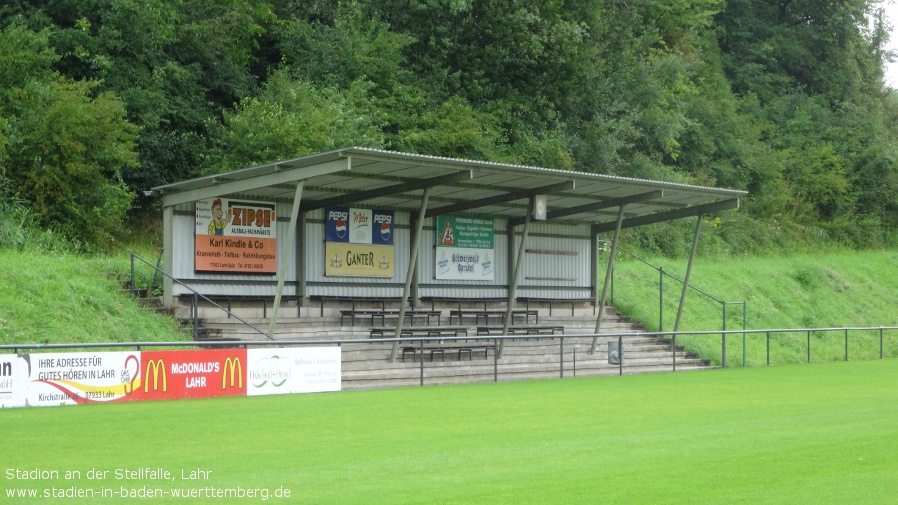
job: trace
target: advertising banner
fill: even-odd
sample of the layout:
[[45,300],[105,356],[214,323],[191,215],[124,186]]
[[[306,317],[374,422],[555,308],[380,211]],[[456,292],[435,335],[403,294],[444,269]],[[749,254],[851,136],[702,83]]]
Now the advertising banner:
[[239,396],[246,395],[246,373],[247,353],[246,349],[216,349],[206,350],[142,351],[141,370],[143,374],[143,382],[132,392],[132,399],[139,400],[193,398],[204,398],[224,396]]
[[325,210],[326,221],[325,226],[325,232],[326,242],[378,245],[393,245],[393,222],[394,216],[392,211],[375,210],[340,207],[330,207]]
[[216,198],[196,201],[195,238],[195,271],[200,272],[223,272],[247,274],[275,274],[277,266],[276,213],[275,204],[271,203]]
[[341,349],[337,347],[316,347],[314,348],[267,349],[247,349],[248,377],[247,396],[263,395],[320,392],[341,391]]
[[391,277],[394,275],[394,266],[393,262],[394,246],[381,246],[354,244],[331,243],[329,242],[324,245],[327,262],[325,266],[325,276]]
[[326,261],[325,276],[345,276],[390,278],[394,276],[393,211],[388,211],[339,207],[330,207],[325,210],[325,255]]
[[494,280],[494,226],[492,218],[442,215],[436,218],[436,278],[452,280]]
[[22,406],[22,400],[20,392],[23,388],[23,380],[19,375],[19,363],[20,359],[17,355],[11,354],[0,355],[0,408],[5,408]]
[[140,352],[127,352],[61,353],[31,354],[23,356],[19,366],[26,368],[19,373],[27,377],[27,389],[24,393],[25,404],[31,406],[51,406],[55,405],[125,401],[140,382]]

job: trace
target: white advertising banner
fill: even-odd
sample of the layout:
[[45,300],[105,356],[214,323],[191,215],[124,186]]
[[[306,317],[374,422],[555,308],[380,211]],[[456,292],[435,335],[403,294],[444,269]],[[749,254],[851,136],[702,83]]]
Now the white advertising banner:
[[341,348],[334,346],[284,349],[247,349],[248,368],[247,373],[247,396],[282,394],[341,391]]
[[20,364],[21,374],[27,378],[27,389],[24,400],[27,406],[50,406],[72,404],[126,401],[134,388],[140,386],[139,378],[141,363],[140,351],[128,352],[60,353],[32,354],[24,356]]
[[494,223],[492,218],[445,215],[437,216],[436,259],[436,278],[442,280],[470,280],[481,281],[494,279],[494,262],[495,258],[494,241]]
[[10,353],[5,355],[0,355],[0,408],[6,408],[22,406],[22,399],[20,393],[23,384],[23,380],[19,373],[19,364],[20,358],[16,355]]

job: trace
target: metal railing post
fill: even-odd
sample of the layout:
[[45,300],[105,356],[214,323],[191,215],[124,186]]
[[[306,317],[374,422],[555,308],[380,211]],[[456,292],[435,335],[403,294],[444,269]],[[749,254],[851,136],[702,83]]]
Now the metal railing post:
[[742,365],[744,369],[746,366],[746,335],[745,330],[747,329],[746,322],[746,301],[743,301],[742,304],[743,308],[742,327],[743,332],[742,334],[743,340],[742,361]]
[[559,346],[560,344],[560,356],[559,360],[560,364],[560,378],[564,379],[564,363],[563,359],[564,353],[564,338],[562,335],[559,340],[560,341]]
[[494,382],[498,383],[498,353],[497,355],[498,347],[498,339],[494,339]]
[[663,331],[663,280],[664,276],[663,267],[658,267],[659,273],[659,331]]
[[676,370],[676,333],[674,333],[673,335],[672,333],[671,346],[673,361],[673,367],[672,371],[675,372]]
[[727,302],[722,302],[722,315],[723,319],[722,324],[722,329],[723,333],[721,335],[722,340],[721,342],[722,350],[722,354],[721,358],[722,368],[726,368],[726,332],[727,310]]
[[420,342],[420,385],[423,386],[424,384],[424,342],[422,339]]
[[195,341],[199,339],[198,324],[198,294],[194,291],[192,298],[193,325],[194,327],[194,339]]
[[622,335],[618,335],[618,346],[619,376],[622,376],[623,370],[623,362],[624,358],[623,354]]

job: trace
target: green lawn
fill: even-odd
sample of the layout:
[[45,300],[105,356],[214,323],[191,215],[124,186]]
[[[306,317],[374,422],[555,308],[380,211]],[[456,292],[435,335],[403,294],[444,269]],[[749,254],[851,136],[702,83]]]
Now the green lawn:
[[[701,503],[888,503],[896,496],[898,466],[898,362],[889,360],[720,370],[706,372],[435,387],[306,395],[0,410],[5,439],[1,452],[4,503],[47,503],[51,500],[9,498],[6,491],[16,488],[99,488],[220,489],[289,489],[290,499],[268,498],[273,503],[356,504]],[[162,468],[171,472],[173,480],[115,480],[114,469]],[[249,503],[265,501],[258,496],[250,498],[143,499],[144,503]],[[58,481],[9,479],[11,471],[36,469],[59,471]],[[58,503],[122,503],[117,498],[61,499]],[[199,469],[210,473],[207,479],[181,481],[181,473]],[[110,470],[108,478],[90,481],[85,476],[90,469]],[[81,479],[64,480],[66,470],[80,470]]]

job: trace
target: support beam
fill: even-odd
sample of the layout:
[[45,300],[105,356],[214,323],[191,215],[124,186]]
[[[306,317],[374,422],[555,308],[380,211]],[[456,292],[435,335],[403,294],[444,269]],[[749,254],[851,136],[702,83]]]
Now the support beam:
[[663,197],[663,190],[658,190],[619,198],[613,198],[569,208],[556,210],[547,212],[547,220],[562,218],[572,215],[592,212],[603,209],[609,209],[614,207],[618,207],[632,203],[637,203],[659,199]]
[[[517,256],[513,276],[509,285],[509,291],[506,312],[503,323],[502,335],[507,335],[511,323],[516,296],[517,286],[520,278],[524,260],[526,248],[533,211],[535,198],[531,197],[528,206],[528,211],[524,219],[523,228],[520,244],[518,248]],[[503,339],[500,343],[498,353],[500,357],[504,348],[505,340]],[[509,229],[513,232],[513,226]],[[511,241],[513,246],[514,240]]]
[[[454,204],[433,209],[428,212],[427,217],[431,217],[439,215],[456,213],[478,208],[510,202],[516,200],[529,199],[538,194],[552,194],[568,190],[575,189],[575,181],[565,181],[560,183],[548,185],[537,188],[515,191],[475,200],[460,202]],[[511,218],[509,220],[513,226],[518,225],[523,223],[523,218]]]
[[703,215],[698,215],[697,219],[692,246],[683,283],[683,285],[676,318],[674,328],[675,333],[679,331],[683,311],[686,297],[689,287],[689,282],[694,259],[697,249],[700,236],[701,227],[703,219]]
[[309,211],[337,205],[344,205],[401,193],[420,190],[431,187],[443,185],[448,185],[473,178],[473,173],[470,169],[428,179],[405,182],[371,190],[349,193],[319,200],[306,202],[302,207],[302,211]]
[[174,206],[163,206],[163,255],[164,259],[163,266],[163,272],[168,275],[163,275],[163,307],[170,307],[173,305],[174,267],[174,253],[173,226]]
[[[412,238],[412,245],[403,293],[400,305],[399,313],[394,336],[396,339],[400,338],[413,278],[417,264],[417,258],[423,231],[424,217],[432,188],[429,187],[424,189],[418,216],[414,235]],[[390,358],[390,363],[395,362],[399,344],[398,340],[393,343]],[[421,358],[423,362],[423,354]]]
[[[619,236],[624,213],[625,205],[619,207],[615,231],[613,237],[601,298],[599,302],[599,308],[595,326],[595,334],[599,333],[601,329],[601,323],[603,316],[611,277],[612,277]],[[594,335],[589,353],[591,356],[595,353],[598,341],[598,337]]]
[[281,170],[263,175],[219,183],[215,183],[216,179],[212,177],[210,185],[170,194],[163,195],[163,206],[172,206],[184,203],[193,202],[202,199],[243,192],[279,184],[292,183],[308,179],[312,177],[350,170],[350,160],[346,158],[309,166]]
[[[739,207],[739,199],[736,198],[727,200],[669,211],[650,214],[631,218],[623,220],[621,227],[623,229],[657,223],[671,220],[735,209]],[[607,222],[595,224],[591,227],[595,233],[602,233],[614,230],[617,225],[613,222]]]
[[[276,292],[272,312],[268,335],[270,339],[275,340],[274,333],[284,285],[289,258],[284,253],[278,273],[278,278]],[[292,207],[289,227],[287,237],[287,244],[296,247],[295,240],[302,194],[304,186],[304,181],[300,181],[296,187],[293,205]]]

